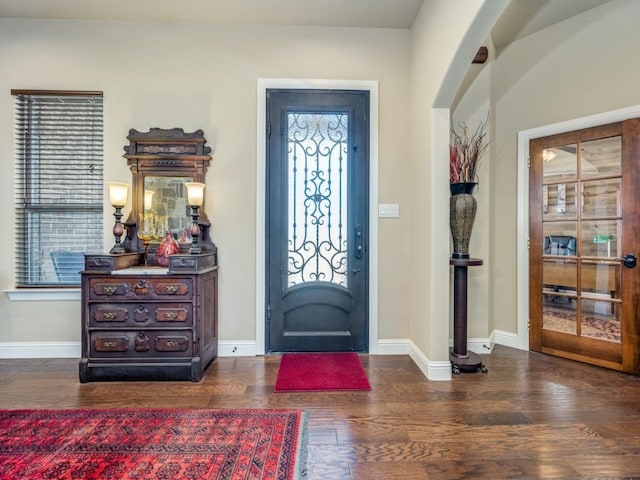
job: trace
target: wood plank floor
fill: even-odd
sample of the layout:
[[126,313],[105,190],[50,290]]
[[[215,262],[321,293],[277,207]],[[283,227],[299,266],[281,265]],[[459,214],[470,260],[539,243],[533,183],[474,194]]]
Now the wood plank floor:
[[0,360],[0,408],[159,407],[204,408],[303,408],[309,413],[308,480],[509,479],[621,479],[640,478],[640,378],[545,355],[496,346],[492,354],[483,357],[490,372],[460,374],[448,382],[428,381],[408,356],[361,356],[372,387],[372,392],[312,393],[273,393],[280,357],[219,358],[210,366],[201,382],[100,382],[79,384],[76,360]]

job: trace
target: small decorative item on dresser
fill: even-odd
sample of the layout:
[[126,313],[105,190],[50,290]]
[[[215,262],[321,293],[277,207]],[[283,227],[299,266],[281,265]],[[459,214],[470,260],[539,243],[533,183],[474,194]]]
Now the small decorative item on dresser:
[[189,251],[190,254],[199,254],[203,252],[199,244],[200,228],[198,222],[199,215],[198,210],[203,203],[204,199],[204,192],[205,184],[196,182],[186,182],[185,185],[187,189],[188,204],[189,204],[191,208],[192,224],[190,233],[192,237],[192,245]]
[[458,123],[462,133],[458,133],[452,124],[450,143],[450,227],[453,239],[453,258],[469,258],[469,242],[477,208],[477,203],[472,194],[474,188],[477,184],[477,169],[482,155],[486,150],[488,143],[486,139],[488,122],[488,118],[480,124],[473,134],[469,134],[467,125],[462,122]]
[[165,239],[158,247],[156,253],[156,260],[159,265],[165,267],[169,267],[169,255],[176,254],[180,252],[180,248],[178,244],[174,238],[171,230],[167,230],[165,235]]
[[121,238],[124,232],[124,229],[121,222],[122,214],[122,209],[126,205],[128,196],[128,184],[115,182],[108,182],[109,196],[111,205],[115,208],[115,214],[114,212],[115,222],[113,232],[115,239],[115,243],[110,252],[112,254],[118,254],[125,253],[125,250],[121,243]]
[[139,219],[137,233],[138,238],[143,242],[144,254],[144,265],[148,265],[148,248],[151,241],[157,238],[156,235],[156,216],[152,213],[143,213],[139,215]]

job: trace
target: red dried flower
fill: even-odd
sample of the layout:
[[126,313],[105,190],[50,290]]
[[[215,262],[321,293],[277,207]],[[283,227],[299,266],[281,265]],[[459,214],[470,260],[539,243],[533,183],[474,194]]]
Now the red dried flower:
[[488,117],[485,121],[481,122],[473,134],[469,137],[468,126],[463,122],[458,122],[459,133],[455,128],[452,124],[450,131],[451,135],[450,142],[450,183],[470,183],[477,182],[477,169],[483,154],[488,146],[487,135]]

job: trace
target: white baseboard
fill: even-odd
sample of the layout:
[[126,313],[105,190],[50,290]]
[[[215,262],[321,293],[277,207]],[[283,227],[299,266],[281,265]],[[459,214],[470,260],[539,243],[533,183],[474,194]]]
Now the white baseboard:
[[[0,358],[8,359],[29,358],[80,358],[81,354],[81,347],[80,342],[0,342]],[[220,357],[235,356],[256,356],[256,348],[255,341],[220,341],[218,347],[218,353]]]
[[[467,348],[468,350],[478,354],[488,354],[492,352],[493,348],[494,342],[491,341],[491,337],[487,338],[472,338],[468,339],[467,344]],[[453,348],[453,339],[449,339],[449,346]]]
[[244,341],[219,341],[218,346],[218,357],[239,357],[256,356],[257,354],[256,342],[252,340],[248,340]]
[[411,350],[411,340],[407,339],[383,339],[378,341],[373,347],[373,351],[370,351],[370,354],[377,355],[408,355]]
[[[8,359],[29,358],[81,358],[81,347],[80,342],[0,342],[0,358]],[[372,354],[387,355],[397,354],[402,355],[409,355],[428,379],[433,380],[451,380],[451,366],[449,362],[432,362],[424,354],[411,340],[405,339],[397,340],[382,340],[378,341]],[[252,340],[244,341],[219,341],[218,352],[219,357],[248,356],[257,356],[256,342]]]
[[450,381],[452,377],[452,369],[450,361],[432,361],[410,340],[410,350],[409,355],[427,378],[427,379],[437,381]]
[[518,336],[516,333],[508,332],[500,330],[494,330],[491,335],[491,344],[497,344],[517,349],[521,349],[528,350],[527,348],[523,348],[520,344]]
[[80,358],[81,354],[81,346],[80,342],[0,342],[0,358],[9,359],[16,358]]
[[[451,365],[449,361],[432,361],[409,339],[383,339],[377,341],[373,348],[372,355],[409,355],[426,377],[430,380],[451,380]],[[0,358],[8,359],[15,358],[81,358],[81,347],[80,342],[0,342]],[[490,354],[494,344],[520,349],[517,334],[499,330],[494,330],[489,338],[482,338],[468,339],[468,349],[476,353]],[[220,341],[218,347],[218,356],[223,357],[249,357],[257,355],[257,346],[255,340],[245,340],[243,341]]]
[[377,355],[409,355],[428,380],[451,380],[452,371],[450,361],[432,361],[409,339],[384,339],[378,341],[372,354]]

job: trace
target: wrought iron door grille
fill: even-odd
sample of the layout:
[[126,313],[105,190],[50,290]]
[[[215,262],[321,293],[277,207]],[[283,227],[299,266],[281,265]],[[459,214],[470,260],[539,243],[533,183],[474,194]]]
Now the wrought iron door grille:
[[346,287],[348,279],[347,270],[347,200],[348,129],[349,117],[347,113],[329,113],[297,112],[288,114],[288,287],[308,282],[329,282]]

